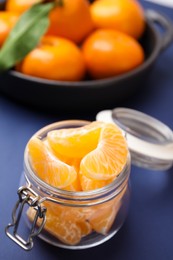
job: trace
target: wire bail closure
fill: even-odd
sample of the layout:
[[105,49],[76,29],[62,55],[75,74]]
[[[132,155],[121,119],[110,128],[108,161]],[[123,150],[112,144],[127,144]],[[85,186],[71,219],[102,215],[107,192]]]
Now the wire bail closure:
[[[46,220],[46,209],[44,206],[40,206],[43,201],[31,188],[23,186],[19,188],[17,193],[18,193],[19,198],[13,209],[12,214],[12,223],[9,223],[5,229],[6,235],[21,247],[25,250],[31,250],[33,246],[33,239],[34,237],[39,235],[43,228],[45,224]],[[32,223],[28,237],[29,238],[25,240],[18,234],[18,230],[20,221],[22,215],[23,209],[25,205],[27,205],[35,209],[35,214],[34,219]],[[37,221],[39,218],[43,220],[42,221],[38,228],[37,226]]]

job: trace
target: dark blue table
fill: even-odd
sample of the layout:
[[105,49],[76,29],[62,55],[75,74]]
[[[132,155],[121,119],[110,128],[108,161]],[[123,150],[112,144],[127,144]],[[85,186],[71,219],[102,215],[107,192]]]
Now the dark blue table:
[[[11,211],[17,198],[16,192],[18,188],[20,176],[23,168],[23,154],[26,143],[33,133],[42,127],[50,123],[64,119],[76,118],[95,120],[95,114],[91,113],[82,115],[63,114],[59,113],[52,115],[30,109],[14,102],[0,94],[0,199],[0,260],[21,259],[30,259],[34,260],[39,259],[45,260],[50,259],[62,260],[67,259],[83,260],[87,259],[130,260],[173,260],[173,168],[167,171],[156,171],[146,170],[132,166],[131,179],[132,195],[130,208],[128,216],[124,225],[117,235],[104,244],[91,249],[75,251],[71,250],[60,249],[49,245],[39,239],[35,239],[35,245],[32,251],[26,252],[21,249],[5,236],[4,229],[7,223],[11,221]],[[137,93],[135,97],[125,101],[121,105],[142,111],[151,115],[162,121],[173,129],[173,43],[169,48],[162,53],[158,59],[150,76],[147,81],[148,87],[142,93]],[[173,9],[169,9],[163,7],[142,2],[146,8],[152,8],[166,14],[173,20]]]

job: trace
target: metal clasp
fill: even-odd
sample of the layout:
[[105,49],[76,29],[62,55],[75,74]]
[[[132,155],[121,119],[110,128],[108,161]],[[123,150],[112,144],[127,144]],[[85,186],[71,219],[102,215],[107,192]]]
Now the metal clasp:
[[[7,227],[5,229],[6,235],[21,247],[26,250],[28,250],[32,249],[33,245],[33,237],[37,236],[42,230],[45,224],[46,220],[46,208],[43,206],[41,206],[41,202],[42,203],[44,199],[40,199],[40,198],[31,188],[27,187],[19,187],[18,192],[17,191],[19,198],[13,210],[12,215],[12,223],[9,223]],[[17,233],[24,206],[27,204],[30,208],[31,207],[35,210],[35,214],[30,230],[28,237],[29,238],[25,240]],[[38,227],[37,225],[37,220],[41,218],[41,224],[40,222]]]

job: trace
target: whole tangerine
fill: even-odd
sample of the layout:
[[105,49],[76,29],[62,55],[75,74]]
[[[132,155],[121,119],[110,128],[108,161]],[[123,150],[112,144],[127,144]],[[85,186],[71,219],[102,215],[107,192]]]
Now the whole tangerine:
[[91,17],[90,8],[90,4],[88,0],[62,0],[62,6],[58,6],[50,12],[49,19],[50,17],[50,25],[47,34],[50,35],[54,35],[64,37],[69,39],[75,42],[76,43],[80,43],[93,29],[93,22]]
[[9,11],[13,11],[19,13],[17,14],[21,14],[30,8],[32,5],[40,2],[40,0],[7,0],[6,3],[5,9]]
[[145,18],[144,11],[142,6],[138,1],[134,0],[101,0],[97,1],[94,1],[91,5],[90,9],[91,11],[91,15],[96,29],[97,28],[103,28],[114,29],[119,30],[132,36],[137,39],[139,39],[142,35],[144,31],[145,27]]
[[54,80],[67,81],[78,81],[83,79],[86,70],[83,56],[81,50],[72,42],[70,40],[58,37],[48,36],[44,36],[41,41],[40,45],[34,49],[25,57],[21,63],[16,66],[17,70],[25,74],[37,77]]
[[13,27],[16,23],[18,19],[18,15],[16,13],[12,12],[4,11],[0,11],[0,47],[2,46],[8,35]]
[[139,66],[144,60],[144,52],[142,46],[132,37],[119,31],[112,30],[106,29],[98,29],[89,36],[84,42],[82,46],[82,50],[85,60],[87,69],[92,78],[96,79],[100,79],[110,77],[117,75],[122,74],[131,70]]

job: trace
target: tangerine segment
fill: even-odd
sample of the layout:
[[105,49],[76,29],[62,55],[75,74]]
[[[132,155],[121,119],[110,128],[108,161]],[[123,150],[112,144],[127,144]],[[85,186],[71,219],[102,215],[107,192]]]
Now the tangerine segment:
[[73,220],[73,222],[77,222],[88,221],[89,219],[92,215],[98,209],[95,207],[74,207],[74,203],[73,206],[66,206],[56,203],[53,201],[44,201],[44,205],[49,213],[50,215],[54,215],[58,216],[66,221],[70,221]]
[[122,204],[122,199],[124,196],[127,190],[127,184],[120,192],[120,193],[116,195],[116,197],[102,204],[94,206],[94,210],[95,210],[94,214],[90,216],[88,220],[92,227],[95,231],[104,235],[105,235],[108,233],[112,226],[118,213],[120,208]]
[[[66,221],[61,218],[58,216],[53,214],[49,211],[47,211],[46,216],[46,223],[44,228],[47,232],[56,237],[61,241],[66,244],[70,245],[74,245],[79,243],[81,239],[82,236],[80,227],[74,222],[72,220],[70,221]],[[31,222],[32,221],[33,221],[35,215],[35,211],[33,208],[29,208],[27,212],[27,215]],[[42,224],[40,218],[37,222],[38,225]]]
[[[88,220],[95,210],[94,211],[90,208],[85,208],[67,207],[53,203],[49,201],[45,201],[43,205],[47,208],[46,217],[46,221],[45,230],[49,233],[56,237],[60,240],[66,244],[73,245],[78,244],[83,236],[85,236],[91,233],[92,229],[91,225]],[[27,215],[31,222],[32,220],[33,222],[35,212],[33,208],[29,208],[27,212]],[[40,219],[39,219],[37,224],[40,225],[41,221]]]
[[114,221],[119,209],[121,204],[119,203],[117,203],[115,208],[115,205],[109,205],[99,209],[93,214],[89,220],[89,222],[94,230],[97,232],[102,234],[105,235],[108,233]]
[[79,172],[80,167],[80,163],[81,159],[80,158],[68,157],[64,155],[61,155],[61,154],[54,151],[51,147],[47,139],[46,139],[43,141],[47,147],[50,151],[52,153],[61,161],[69,165],[74,167],[77,173]]
[[84,237],[88,235],[92,232],[92,227],[90,223],[86,220],[87,221],[80,221],[75,223],[80,227],[81,231],[82,238],[83,237]]
[[82,189],[79,177],[77,176],[75,180],[69,185],[65,187],[65,190],[70,191],[77,191],[75,192],[79,191],[82,191]]
[[88,221],[91,216],[95,213],[95,208],[93,207],[63,207],[61,206],[62,211],[60,212],[62,212],[61,217],[67,221],[73,220],[75,222],[79,222]]
[[113,179],[112,178],[108,180],[94,180],[89,178],[82,174],[79,174],[79,176],[81,187],[83,191],[93,190],[101,188],[107,185],[113,181]]
[[[91,225],[88,220],[95,210],[96,209],[77,207],[66,207],[58,205],[56,205],[57,210],[56,212],[61,212],[60,215],[60,219],[61,219],[66,222],[70,222],[74,223],[80,228],[82,237],[87,235],[91,233],[92,232],[92,228]],[[55,212],[55,208],[54,211]]]
[[[55,154],[53,150],[50,146],[46,138],[43,142],[44,142],[44,143],[51,153],[55,155],[58,159],[66,164],[71,165],[69,166],[73,166],[77,173],[79,172],[80,164],[80,159],[76,158],[71,158],[61,155],[57,153]],[[65,190],[72,191],[80,191],[82,190],[79,177],[78,178],[78,174],[76,178],[70,185],[69,185],[65,187]]]
[[81,161],[80,168],[80,173],[91,179],[96,180],[108,180],[114,177],[118,176],[123,169],[127,161],[128,151],[127,144],[125,139],[120,129],[114,124],[106,123],[102,129],[100,135],[96,149],[87,154]]
[[97,146],[100,135],[101,129],[103,125],[103,123],[99,122],[93,122],[91,123],[81,127],[65,129],[54,130],[49,132],[47,136],[47,139],[52,149],[59,154],[60,154],[66,157],[81,158],[96,148]]
[[77,174],[73,166],[70,166],[61,161],[52,154],[44,143],[36,137],[32,137],[28,143],[27,147],[28,147],[29,154],[31,162],[31,167],[32,165],[33,169],[42,180],[47,183],[55,187],[62,188],[64,188],[69,185],[73,183],[77,177]]

